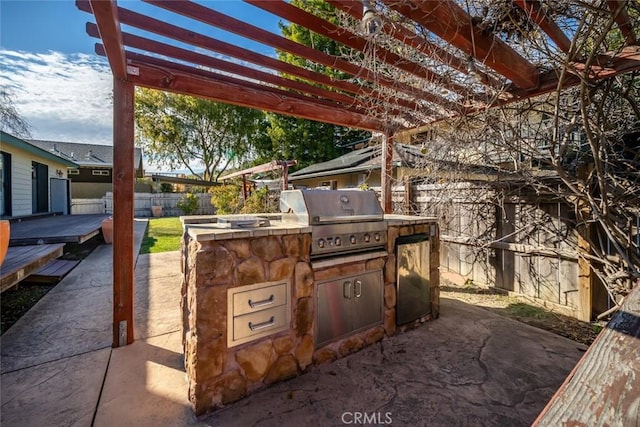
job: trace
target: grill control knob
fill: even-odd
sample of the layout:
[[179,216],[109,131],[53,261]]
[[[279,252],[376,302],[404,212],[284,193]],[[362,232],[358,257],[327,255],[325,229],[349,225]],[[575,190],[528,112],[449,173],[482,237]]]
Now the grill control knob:
[[368,243],[369,241],[370,243],[370,236],[369,234],[365,234],[364,237],[364,242]]
[[324,248],[325,246],[325,240],[323,239],[319,239],[317,243],[320,248]]
[[381,241],[380,240],[381,237],[379,233],[375,233],[374,235],[374,239],[377,241]]
[[335,241],[335,245],[337,246],[341,246],[341,238],[339,237],[337,237],[333,240]]
[[357,240],[355,235],[351,235],[350,238],[350,243],[352,244],[356,244]]

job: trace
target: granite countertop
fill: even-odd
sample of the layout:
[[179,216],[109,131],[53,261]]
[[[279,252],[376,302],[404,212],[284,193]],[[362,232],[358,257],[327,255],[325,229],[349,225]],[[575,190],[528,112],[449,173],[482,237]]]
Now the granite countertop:
[[[281,215],[277,214],[254,214],[253,216],[269,219],[269,225],[254,227],[240,227],[230,228],[228,224],[218,224],[218,215],[188,216],[184,216],[180,218],[186,232],[189,236],[197,241],[222,240],[244,238],[259,237],[273,235],[285,235],[292,234],[311,233],[312,227],[298,224],[280,221]],[[412,225],[436,222],[436,218],[432,217],[423,217],[407,215],[397,215],[391,214],[384,217],[385,221],[391,226]],[[246,215],[226,215],[223,217],[230,218],[236,217],[241,218],[246,217]]]

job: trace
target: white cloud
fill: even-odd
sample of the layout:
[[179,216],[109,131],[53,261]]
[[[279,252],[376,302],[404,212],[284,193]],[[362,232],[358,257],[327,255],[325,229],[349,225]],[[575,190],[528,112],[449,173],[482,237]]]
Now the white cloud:
[[112,76],[105,58],[83,54],[65,54],[51,51],[47,53],[31,53],[0,49],[0,67],[3,71],[0,75],[0,85],[11,90],[16,108],[21,115],[32,127],[32,138],[38,139],[103,144],[111,145],[112,141]]

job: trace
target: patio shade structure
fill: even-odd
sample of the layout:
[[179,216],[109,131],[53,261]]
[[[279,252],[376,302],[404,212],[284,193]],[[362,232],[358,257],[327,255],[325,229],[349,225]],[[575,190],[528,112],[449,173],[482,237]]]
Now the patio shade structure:
[[219,178],[222,181],[234,178],[241,177],[242,181],[242,188],[243,200],[247,199],[246,177],[251,175],[278,170],[282,170],[282,184],[281,188],[285,191],[288,187],[288,168],[297,164],[296,160],[281,161],[273,160],[270,162],[266,163],[242,170],[233,172]]
[[[570,72],[562,75],[543,67],[546,58],[530,57],[506,38],[487,30],[468,5],[474,1],[436,0],[394,0],[368,1],[326,0],[346,22],[359,22],[363,17],[363,3],[377,12],[376,34],[368,34],[353,26],[335,24],[282,1],[245,0],[248,4],[334,40],[366,60],[356,62],[305,46],[253,25],[251,15],[241,18],[229,16],[217,11],[215,2],[147,0],[143,3],[123,2],[120,6],[114,0],[79,0],[75,3],[80,10],[93,14],[94,22],[87,23],[87,34],[98,39],[96,53],[107,57],[114,77],[114,267],[114,347],[133,342],[133,196],[134,86],[141,86],[348,127],[370,130],[384,135],[382,187],[384,211],[391,211],[390,182],[392,143],[395,134],[459,115],[470,114],[493,106],[517,101],[580,83],[579,71],[589,70],[589,78],[596,80],[640,69],[640,51],[633,21],[628,12],[630,1],[608,0],[603,10],[624,36],[625,46],[615,53],[600,55],[588,64],[572,53],[573,43],[565,22],[556,22],[539,1],[513,0],[512,5],[553,45],[556,53],[568,55]],[[303,59],[309,64],[329,68],[345,78],[332,77],[258,53],[211,36],[214,27]],[[404,25],[391,24],[387,17],[392,15]]]

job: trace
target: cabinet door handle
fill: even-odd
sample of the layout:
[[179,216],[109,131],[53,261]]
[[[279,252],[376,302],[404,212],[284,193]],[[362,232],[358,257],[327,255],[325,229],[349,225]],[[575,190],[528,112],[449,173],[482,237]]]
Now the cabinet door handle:
[[254,302],[250,299],[249,298],[248,303],[251,308],[255,308],[264,306],[272,304],[275,300],[275,298],[273,294],[271,294],[269,298],[261,301],[255,302]]
[[351,299],[351,281],[345,281],[343,284],[343,294],[344,298]]
[[251,323],[250,321],[248,325],[252,332],[253,331],[254,331],[262,329],[267,328],[274,325],[275,323],[275,317],[271,315],[271,318],[267,321],[255,324]]
[[354,291],[355,297],[357,298],[361,297],[362,293],[362,283],[360,280],[356,280],[355,282]]

